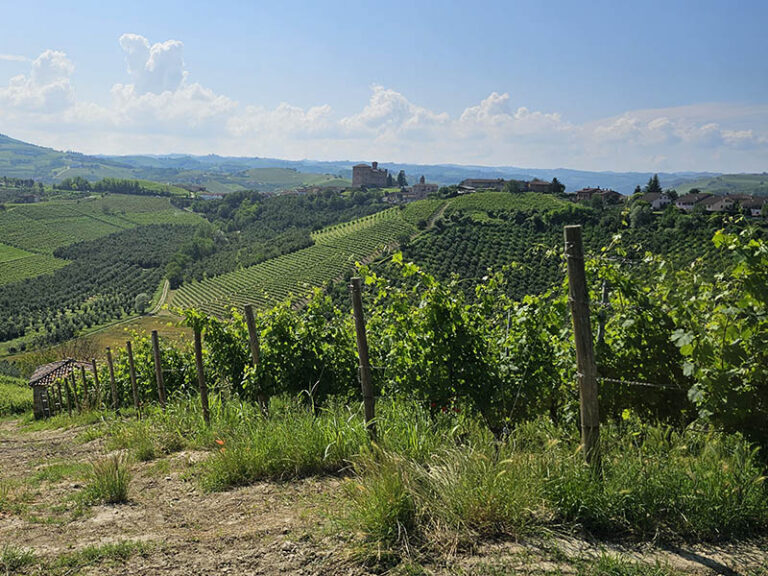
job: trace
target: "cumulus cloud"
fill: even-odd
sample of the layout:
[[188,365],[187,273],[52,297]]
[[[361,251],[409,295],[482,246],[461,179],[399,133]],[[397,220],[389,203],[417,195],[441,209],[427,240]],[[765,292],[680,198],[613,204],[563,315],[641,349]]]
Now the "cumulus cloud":
[[74,71],[74,64],[69,60],[64,52],[47,50],[31,63],[31,68],[28,74],[23,74],[12,77],[6,87],[0,87],[0,102],[8,113],[16,109],[32,111],[38,113],[51,113],[63,110],[74,102],[74,91],[70,81],[70,77]]
[[361,112],[342,118],[340,122],[341,128],[351,135],[380,135],[398,133],[409,131],[413,132],[447,124],[450,119],[447,113],[438,113],[412,103],[400,93],[375,84],[372,88],[372,94],[368,103]]
[[47,145],[105,153],[166,152],[176,151],[332,159],[343,157],[431,163],[450,162],[538,167],[565,166],[587,169],[639,170],[763,170],[768,147],[768,105],[701,104],[654,110],[635,110],[585,123],[572,123],[555,110],[540,110],[531,102],[515,102],[513,94],[496,90],[478,102],[470,103],[459,114],[448,114],[411,101],[405,94],[381,85],[372,85],[369,99],[356,110],[340,114],[325,102],[301,108],[286,101],[272,108],[253,102],[241,104],[193,80],[184,58],[184,44],[176,39],[154,43],[139,34],[124,34],[118,39],[125,58],[125,80],[112,86],[108,106],[77,99],[72,83],[75,66],[64,52],[48,50],[32,61],[10,55],[0,55],[0,60],[27,62],[27,70],[0,86],[0,130]]
[[313,136],[322,135],[332,127],[332,110],[329,105],[316,106],[305,109],[281,102],[276,108],[270,110],[259,106],[247,106],[242,114],[232,116],[227,123],[227,127],[230,133],[236,136],[253,135],[282,135]]
[[183,43],[176,40],[171,40],[150,45],[148,39],[140,35],[127,33],[121,36],[119,40],[120,45],[125,53],[128,67],[128,72],[132,79],[135,91],[140,95],[148,92],[157,93],[177,90],[186,79],[183,56]]

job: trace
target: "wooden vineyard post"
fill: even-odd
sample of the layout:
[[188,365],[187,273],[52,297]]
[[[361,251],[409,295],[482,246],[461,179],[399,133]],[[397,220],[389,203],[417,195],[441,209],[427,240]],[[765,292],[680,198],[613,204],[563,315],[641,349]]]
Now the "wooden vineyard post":
[[[249,337],[249,345],[251,353],[251,364],[255,369],[258,365],[260,356],[260,346],[259,339],[254,316],[253,306],[249,304],[244,307],[245,316]],[[260,391],[257,397],[262,409],[266,409],[266,405],[267,399]]]
[[357,347],[359,360],[359,375],[364,403],[364,413],[366,426],[372,438],[376,438],[375,417],[375,402],[371,378],[368,347],[365,323],[363,312],[361,290],[361,279],[357,277],[352,277],[350,286],[355,323]]
[[83,383],[83,399],[82,406],[84,410],[90,409],[90,403],[88,386],[86,374],[85,367],[81,365],[81,375]]
[[68,413],[70,417],[72,416],[73,408],[72,392],[71,392],[69,384],[65,376],[63,379],[64,387],[66,395]]
[[64,408],[63,396],[62,391],[61,381],[57,379],[56,384],[56,391],[59,408],[59,412],[63,412]]
[[97,410],[101,410],[101,392],[99,379],[98,374],[96,359],[92,357],[91,363],[93,376],[94,380],[95,394],[95,401]]
[[580,399],[581,440],[586,462],[597,467],[600,461],[598,392],[596,366],[594,356],[589,307],[582,242],[582,229],[580,225],[565,226],[565,253],[567,262],[570,304],[574,331]]
[[[71,373],[70,373],[72,385],[72,396],[74,400],[75,405],[79,413],[82,411],[82,406],[79,399],[77,394],[77,390],[75,373],[74,366]],[[66,386],[69,392],[69,385]]]
[[207,386],[205,380],[202,352],[202,335],[199,327],[194,327],[194,348],[196,368],[203,416],[206,425],[210,424],[208,393]]
[[113,359],[110,347],[106,347],[106,353],[110,379],[113,409],[118,413],[120,408],[116,382],[115,378],[114,371]]
[[132,345],[130,341],[126,341],[126,345],[129,365],[129,373],[131,382],[133,401],[137,416],[137,419],[141,417],[139,400],[134,361],[133,356]]
[[165,390],[162,371],[161,356],[160,351],[158,334],[157,330],[152,330],[151,335],[155,368],[155,372],[158,394],[159,400],[162,408],[165,410],[166,400]]

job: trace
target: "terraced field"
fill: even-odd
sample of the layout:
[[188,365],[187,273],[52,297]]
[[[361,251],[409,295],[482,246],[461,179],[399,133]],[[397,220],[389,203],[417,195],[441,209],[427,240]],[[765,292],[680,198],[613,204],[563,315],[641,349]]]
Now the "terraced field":
[[323,285],[353,270],[356,262],[368,259],[384,249],[395,246],[403,237],[410,237],[417,232],[416,227],[405,220],[400,209],[394,208],[373,215],[323,229],[312,235],[316,245],[247,268],[198,282],[185,284],[174,296],[174,306],[181,308],[196,308],[218,316],[225,316],[231,307],[241,307],[246,304],[252,304],[258,307],[268,307],[286,299],[299,300],[305,297],[315,288]]
[[66,261],[47,254],[38,254],[0,243],[0,285],[7,284],[35,276],[50,273],[57,269],[66,265]]
[[50,255],[57,248],[81,241],[92,240],[126,229],[141,225],[170,223],[179,224],[193,224],[201,221],[200,216],[174,208],[167,198],[110,194],[103,197],[95,197],[78,200],[61,200],[35,204],[11,205],[4,212],[0,212],[0,236],[5,243],[30,252]]

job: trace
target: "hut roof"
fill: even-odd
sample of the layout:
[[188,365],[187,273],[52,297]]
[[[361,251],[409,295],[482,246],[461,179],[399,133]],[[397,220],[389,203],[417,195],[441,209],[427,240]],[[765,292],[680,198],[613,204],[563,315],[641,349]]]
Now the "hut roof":
[[59,379],[67,377],[71,374],[74,369],[82,367],[90,367],[88,363],[75,360],[71,358],[66,359],[43,365],[37,368],[30,378],[29,383],[30,387],[39,386],[47,386]]

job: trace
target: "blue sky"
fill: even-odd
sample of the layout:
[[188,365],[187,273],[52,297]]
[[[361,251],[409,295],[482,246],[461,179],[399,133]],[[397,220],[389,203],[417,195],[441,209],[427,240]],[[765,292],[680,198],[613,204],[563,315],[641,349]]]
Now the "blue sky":
[[212,153],[322,159],[369,159],[432,163],[440,162],[613,170],[768,171],[768,3],[762,1],[698,2],[438,2],[413,0],[409,2],[0,2],[5,25],[0,41],[0,132],[37,143],[92,153]]

